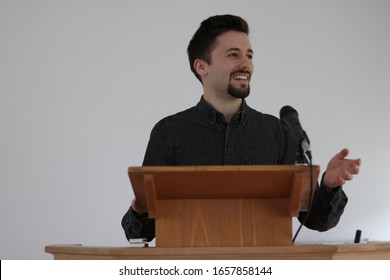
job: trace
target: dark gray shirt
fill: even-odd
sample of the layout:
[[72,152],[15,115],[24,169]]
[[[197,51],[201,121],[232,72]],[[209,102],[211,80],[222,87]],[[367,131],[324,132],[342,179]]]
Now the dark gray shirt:
[[[203,97],[197,105],[187,110],[165,118],[156,124],[151,133],[144,160],[143,165],[148,166],[209,165],[243,165],[266,164],[294,164],[297,157],[298,146],[294,141],[289,132],[276,117],[262,113],[250,108],[243,99],[242,110],[234,115],[228,124],[225,120],[224,116],[207,103]],[[317,187],[312,204],[310,214],[307,218],[307,212],[301,212],[298,219],[305,222],[306,227],[320,231],[324,231],[336,226],[347,202],[347,197],[340,187],[330,190],[323,185],[321,179],[321,184]],[[150,241],[155,237],[155,219],[149,219],[147,214],[138,215],[130,208],[121,221],[127,238],[146,238]]]

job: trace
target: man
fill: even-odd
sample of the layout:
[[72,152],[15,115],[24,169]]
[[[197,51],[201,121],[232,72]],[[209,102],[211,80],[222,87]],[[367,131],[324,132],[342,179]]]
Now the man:
[[[249,30],[247,22],[240,17],[229,15],[211,17],[203,21],[187,47],[191,69],[202,84],[204,91],[200,101],[197,105],[187,110],[165,118],[156,124],[151,133],[143,164],[145,166],[194,165],[231,165],[266,164],[294,164],[298,148],[291,135],[277,118],[259,112],[249,107],[244,100],[250,94],[250,82],[254,69],[252,60],[253,52],[248,36]],[[347,202],[347,197],[340,186],[359,172],[360,159],[346,159],[349,150],[344,149],[331,159],[315,193],[310,213],[301,212],[298,218],[305,223],[306,227],[320,231],[324,231],[336,226]],[[149,218],[147,213],[140,213],[136,200],[132,200],[132,205],[121,221],[127,238],[145,238],[149,241],[155,237],[155,221]]]

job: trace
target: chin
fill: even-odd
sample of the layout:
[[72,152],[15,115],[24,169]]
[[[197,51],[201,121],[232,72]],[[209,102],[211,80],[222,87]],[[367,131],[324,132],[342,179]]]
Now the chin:
[[236,88],[229,84],[227,92],[232,96],[236,98],[244,98],[244,99],[249,96],[250,92],[250,88],[249,84],[248,86],[244,85],[240,87],[242,88]]

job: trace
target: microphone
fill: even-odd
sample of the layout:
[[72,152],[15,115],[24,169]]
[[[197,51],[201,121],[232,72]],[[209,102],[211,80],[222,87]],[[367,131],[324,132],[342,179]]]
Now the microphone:
[[298,114],[296,110],[290,106],[284,106],[280,111],[280,119],[283,124],[289,129],[294,139],[298,145],[300,154],[301,156],[305,154],[311,159],[311,155],[310,142],[306,133],[303,129],[298,118]]

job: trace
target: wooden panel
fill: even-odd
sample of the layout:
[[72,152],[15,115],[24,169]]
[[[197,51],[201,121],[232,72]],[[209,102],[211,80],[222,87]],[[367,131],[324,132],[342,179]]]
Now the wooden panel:
[[156,189],[154,177],[152,174],[145,174],[144,177],[144,187],[146,195],[146,203],[150,217],[156,217],[157,201]]
[[158,217],[162,217],[156,220],[156,246],[161,247],[194,247],[217,246],[250,246],[273,245],[292,245],[292,220],[289,214],[289,199],[274,199],[270,200],[266,199],[218,199],[212,200],[208,199],[196,200],[189,200],[160,200]]

